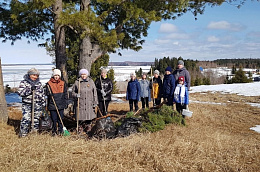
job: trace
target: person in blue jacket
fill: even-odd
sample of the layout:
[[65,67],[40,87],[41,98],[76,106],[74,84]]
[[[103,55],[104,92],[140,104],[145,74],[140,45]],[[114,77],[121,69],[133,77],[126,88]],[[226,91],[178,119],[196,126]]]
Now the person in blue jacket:
[[163,96],[164,100],[168,106],[173,106],[173,95],[175,88],[175,81],[174,76],[170,73],[172,73],[172,68],[168,66],[165,70],[165,74],[163,80]]
[[[176,104],[176,109],[181,115],[184,108],[185,109],[186,109],[188,104],[189,104],[189,94],[187,84],[185,82],[184,76],[180,76],[178,79],[178,83],[175,89],[174,94],[174,101]],[[183,114],[182,116],[185,118],[185,117]]]
[[141,92],[140,84],[136,78],[136,75],[133,73],[131,73],[130,76],[131,78],[129,82],[128,83],[126,95],[126,100],[129,100],[130,111],[133,111],[133,103],[135,107],[135,111],[137,111],[139,109],[138,106],[138,102],[140,98],[140,90]]

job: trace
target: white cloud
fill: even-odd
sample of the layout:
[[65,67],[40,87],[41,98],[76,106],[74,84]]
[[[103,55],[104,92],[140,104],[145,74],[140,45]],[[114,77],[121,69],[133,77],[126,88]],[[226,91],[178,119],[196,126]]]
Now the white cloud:
[[171,33],[179,31],[178,30],[178,29],[175,25],[168,23],[163,23],[160,25],[159,32],[162,33]]
[[208,42],[218,42],[220,39],[215,36],[208,36],[208,39],[207,37]]
[[180,39],[181,40],[188,39],[191,37],[187,34],[183,33],[172,33],[168,35],[167,38],[172,39]]
[[210,22],[207,27],[208,29],[223,30],[238,31],[240,31],[244,29],[244,26],[240,25],[242,24],[236,23],[230,23],[226,21],[220,21],[216,22],[212,21],[214,22]]

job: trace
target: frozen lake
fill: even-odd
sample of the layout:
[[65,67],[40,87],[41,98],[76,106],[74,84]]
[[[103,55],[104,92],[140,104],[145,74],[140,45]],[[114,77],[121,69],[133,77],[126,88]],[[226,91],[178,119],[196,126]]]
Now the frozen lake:
[[[40,71],[40,80],[43,84],[47,82],[50,78],[52,74],[52,70],[55,66],[52,64],[41,64],[33,65],[25,64],[27,65],[22,64],[8,65],[3,64],[2,67],[3,76],[4,86],[8,84],[11,87],[18,87],[21,80],[23,80],[23,76],[26,74],[29,69],[34,67]],[[145,72],[149,72],[150,68],[150,66],[108,66],[107,69],[108,70],[112,68],[114,69],[115,75],[115,80],[118,81],[125,81],[130,78],[130,73],[140,69],[141,67],[144,73]]]

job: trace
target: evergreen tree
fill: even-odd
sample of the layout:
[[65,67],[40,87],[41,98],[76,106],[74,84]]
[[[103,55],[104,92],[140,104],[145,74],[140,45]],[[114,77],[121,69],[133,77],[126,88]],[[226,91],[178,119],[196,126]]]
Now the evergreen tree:
[[231,79],[231,83],[245,83],[252,82],[252,80],[248,78],[245,74],[245,73],[242,69],[242,68],[241,66],[237,72],[236,72],[234,77]]
[[140,69],[135,71],[136,76],[137,78],[141,78],[143,73],[142,68],[140,68]]
[[112,67],[108,72],[108,78],[111,79],[112,83],[113,83],[113,87],[112,94],[118,94],[119,93],[119,89],[117,87],[117,82],[115,80],[114,74],[114,70]]

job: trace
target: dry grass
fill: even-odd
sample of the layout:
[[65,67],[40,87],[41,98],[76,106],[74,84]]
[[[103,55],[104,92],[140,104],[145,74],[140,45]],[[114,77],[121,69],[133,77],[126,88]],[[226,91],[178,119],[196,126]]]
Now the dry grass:
[[[251,101],[251,98],[234,95],[225,95],[223,99],[226,105],[199,104],[195,103],[191,104],[190,108],[194,113],[192,118],[187,119],[187,126],[183,127],[174,125],[167,126],[165,130],[154,133],[140,134],[132,135],[125,138],[119,138],[111,140],[89,140],[79,139],[74,136],[68,137],[52,137],[48,135],[31,135],[26,138],[19,139],[15,133],[13,127],[0,123],[0,167],[1,171],[168,171],[249,171],[260,172],[260,134],[248,129],[260,123],[260,108],[252,107],[242,102],[236,103],[230,103],[224,100],[230,99],[235,100],[242,99]],[[124,104],[111,104],[109,111],[120,113],[129,110],[128,103]],[[213,102],[220,99],[221,95],[215,94],[207,94],[203,99],[207,99]],[[199,95],[195,94],[191,94],[191,99],[196,99]]]

